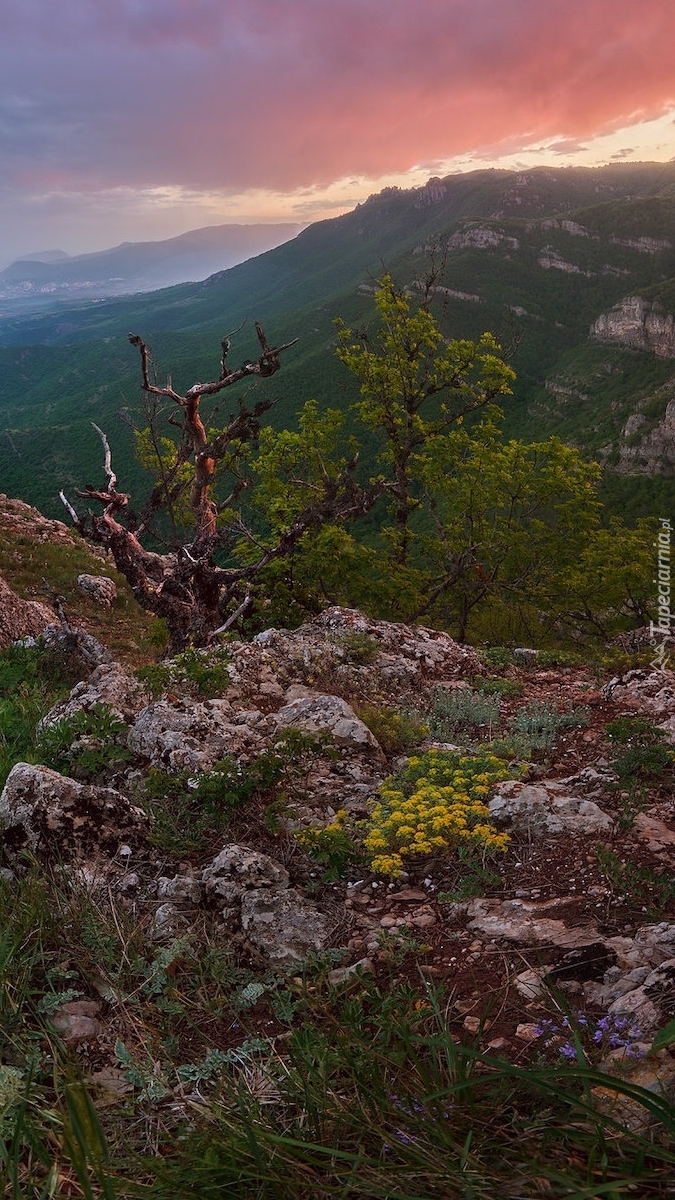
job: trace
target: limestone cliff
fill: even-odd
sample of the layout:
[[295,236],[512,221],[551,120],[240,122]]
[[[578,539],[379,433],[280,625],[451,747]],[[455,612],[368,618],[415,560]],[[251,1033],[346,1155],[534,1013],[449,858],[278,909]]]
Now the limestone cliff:
[[667,312],[656,302],[652,303],[639,296],[628,296],[607,313],[601,314],[591,326],[590,337],[602,342],[617,343],[633,348],[650,351],[660,357],[675,357],[675,317]]

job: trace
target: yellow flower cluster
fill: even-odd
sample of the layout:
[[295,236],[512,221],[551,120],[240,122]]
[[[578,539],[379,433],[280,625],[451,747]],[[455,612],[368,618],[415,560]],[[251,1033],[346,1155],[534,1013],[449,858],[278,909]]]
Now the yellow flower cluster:
[[503,851],[508,843],[508,835],[498,833],[490,823],[488,806],[483,802],[493,784],[508,777],[509,773],[502,762],[488,755],[475,758],[436,751],[410,759],[406,770],[385,782],[380,791],[381,801],[374,806],[364,844],[371,857],[372,869],[382,874],[396,877],[402,873],[404,857],[474,847],[481,850]]
[[338,839],[345,834],[344,824],[349,815],[347,810],[341,809],[336,813],[332,822],[325,826],[309,826],[296,832],[295,839],[302,848],[310,853],[314,850],[319,850],[331,847],[333,839]]

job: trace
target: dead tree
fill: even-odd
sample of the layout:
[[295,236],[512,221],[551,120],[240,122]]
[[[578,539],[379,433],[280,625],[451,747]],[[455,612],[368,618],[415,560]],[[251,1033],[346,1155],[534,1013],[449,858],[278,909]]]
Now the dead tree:
[[[377,483],[363,490],[354,479],[356,459],[351,460],[336,477],[325,476],[319,495],[278,536],[273,545],[262,548],[256,562],[243,566],[221,567],[213,557],[222,540],[217,517],[232,504],[250,482],[244,477],[237,478],[227,498],[219,504],[213,496],[218,466],[237,453],[237,447],[254,445],[261,429],[260,419],[274,402],[265,398],[249,409],[243,402],[210,440],[200,412],[200,401],[242,381],[273,376],[280,368],[280,355],[296,342],[270,347],[259,324],[255,326],[261,352],[256,361],[246,360],[239,368],[228,368],[229,338],[222,339],[221,375],[210,383],[195,383],[184,395],[174,390],[170,377],[162,387],[150,379],[152,360],[146,343],[137,334],[129,334],[130,343],[139,350],[143,392],[149,397],[168,399],[178,409],[169,420],[180,428],[181,436],[174,463],[161,475],[139,520],[131,513],[129,494],[119,491],[108,438],[98,426],[94,426],[102,441],[107,486],[101,490],[89,484],[76,495],[102,506],[102,513],[79,514],[61,491],[60,496],[78,530],[87,538],[105,546],[111,553],[118,570],[126,577],[140,606],[165,619],[169,631],[170,649],[174,653],[189,644],[204,645],[243,615],[251,602],[250,586],[269,563],[292,552],[306,533],[328,522],[356,519],[370,511],[383,488]],[[193,539],[163,554],[144,548],[141,539],[155,516],[175,502],[186,487],[184,467],[189,463],[189,506],[194,522]]]

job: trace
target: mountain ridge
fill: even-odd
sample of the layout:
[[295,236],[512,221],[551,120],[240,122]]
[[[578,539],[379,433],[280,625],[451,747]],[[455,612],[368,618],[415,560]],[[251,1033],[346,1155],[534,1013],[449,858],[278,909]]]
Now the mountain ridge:
[[104,250],[69,256],[61,251],[48,251],[19,258],[0,271],[0,303],[21,300],[25,307],[44,304],[45,300],[68,299],[75,293],[92,298],[155,290],[178,283],[205,278],[216,270],[232,266],[246,258],[259,254],[297,235],[305,226],[300,223],[229,223],[202,227],[168,239],[124,242]]
[[[129,437],[114,418],[121,404],[129,408],[138,393],[137,364],[125,340],[131,328],[151,340],[159,372],[171,371],[181,387],[218,373],[218,347],[224,332],[240,329],[231,354],[250,355],[254,317],[276,343],[299,338],[273,391],[281,397],[271,416],[274,423],[292,425],[303,402],[311,398],[346,408],[358,397],[334,355],[336,317],[365,330],[374,319],[372,291],[385,269],[409,289],[425,275],[431,258],[446,271],[434,305],[446,336],[476,338],[489,328],[512,358],[518,378],[505,418],[508,435],[540,438],[555,433],[613,469],[635,460],[621,452],[637,411],[647,418],[646,436],[661,423],[668,402],[662,390],[675,373],[671,359],[618,339],[613,345],[590,339],[592,325],[632,295],[660,305],[665,317],[675,312],[675,164],[665,164],[617,164],[600,168],[538,168],[523,172],[486,170],[434,180],[416,189],[386,189],[341,216],[314,223],[289,242],[202,281],[135,296],[56,306],[50,312],[0,320],[0,469],[7,488],[54,513],[59,486],[77,486],[100,465],[91,420],[115,430],[116,459],[126,480],[139,480]],[[613,505],[645,513],[666,500],[669,463],[647,489],[642,467],[631,481],[612,477]]]

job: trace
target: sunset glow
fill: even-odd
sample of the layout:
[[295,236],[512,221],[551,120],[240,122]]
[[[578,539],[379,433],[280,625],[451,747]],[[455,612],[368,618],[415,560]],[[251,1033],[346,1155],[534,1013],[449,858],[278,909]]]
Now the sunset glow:
[[421,185],[431,176],[490,166],[587,165],[626,160],[669,160],[675,156],[675,18],[668,0],[448,0],[249,0],[62,0],[58,6],[41,0],[0,0],[0,262],[50,247],[77,253],[128,241],[168,237],[198,226],[234,221],[313,220],[345,211],[385,185]]

